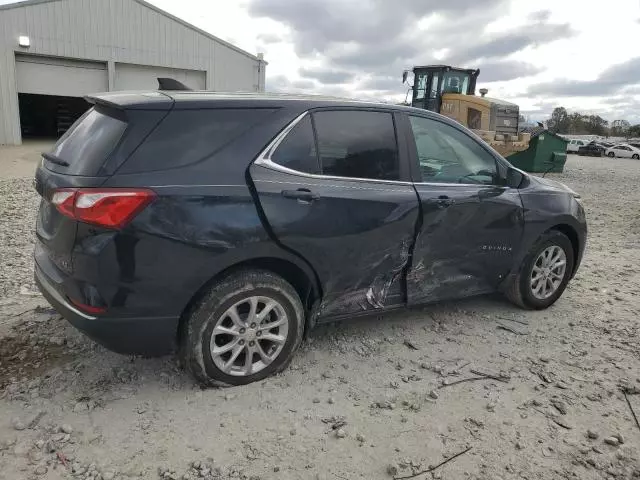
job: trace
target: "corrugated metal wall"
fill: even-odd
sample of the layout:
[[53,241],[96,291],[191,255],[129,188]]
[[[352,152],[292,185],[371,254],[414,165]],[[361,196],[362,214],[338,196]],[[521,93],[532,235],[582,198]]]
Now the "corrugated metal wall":
[[[110,88],[114,88],[115,62],[205,71],[207,79],[207,90],[259,91],[264,89],[265,64],[253,56],[187,26],[138,0],[55,0],[40,2],[36,1],[14,8],[0,9],[0,144],[14,144],[20,142],[20,132],[15,70],[15,52],[108,62]],[[31,43],[30,49],[17,46],[19,35],[29,36]]]

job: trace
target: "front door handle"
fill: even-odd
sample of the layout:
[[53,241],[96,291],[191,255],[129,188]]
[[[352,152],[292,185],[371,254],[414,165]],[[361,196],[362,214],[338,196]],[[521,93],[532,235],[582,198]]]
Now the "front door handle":
[[441,208],[445,208],[450,206],[455,203],[455,200],[446,195],[441,195],[436,199],[436,204]]
[[296,199],[302,201],[310,202],[319,199],[320,195],[316,194],[308,189],[301,188],[296,190],[284,190],[280,193],[286,198]]

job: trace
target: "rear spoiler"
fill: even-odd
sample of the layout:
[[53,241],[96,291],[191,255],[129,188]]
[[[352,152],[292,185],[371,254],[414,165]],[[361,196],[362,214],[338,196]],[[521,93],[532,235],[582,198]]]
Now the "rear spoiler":
[[191,91],[192,89],[180,82],[174,79],[170,78],[158,78],[159,90],[172,91]]
[[157,91],[142,92],[108,92],[89,95],[84,97],[87,102],[93,105],[100,105],[121,110],[167,110],[173,107],[174,100],[168,93]]

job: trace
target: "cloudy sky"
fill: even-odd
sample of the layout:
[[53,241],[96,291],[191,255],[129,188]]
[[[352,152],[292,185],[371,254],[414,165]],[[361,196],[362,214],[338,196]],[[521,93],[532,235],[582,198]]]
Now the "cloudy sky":
[[267,90],[319,93],[402,102],[408,89],[400,83],[402,71],[418,64],[442,63],[481,69],[478,87],[489,88],[489,95],[518,103],[523,113],[534,119],[545,118],[555,106],[563,105],[570,110],[600,114],[609,120],[624,118],[640,124],[640,0],[610,0],[590,3],[578,0],[196,0],[149,0],[153,4],[253,53],[264,52],[267,62]]

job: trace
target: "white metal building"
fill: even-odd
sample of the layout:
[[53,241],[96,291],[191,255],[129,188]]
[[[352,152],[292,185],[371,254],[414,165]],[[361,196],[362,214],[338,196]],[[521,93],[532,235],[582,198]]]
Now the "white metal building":
[[195,89],[222,91],[264,91],[266,65],[261,55],[255,56],[183,21],[142,0],[28,0],[23,2],[0,6],[0,144],[21,144],[23,136],[59,136],[88,106],[81,97],[90,93],[119,90],[158,89],[157,77],[171,77]]

